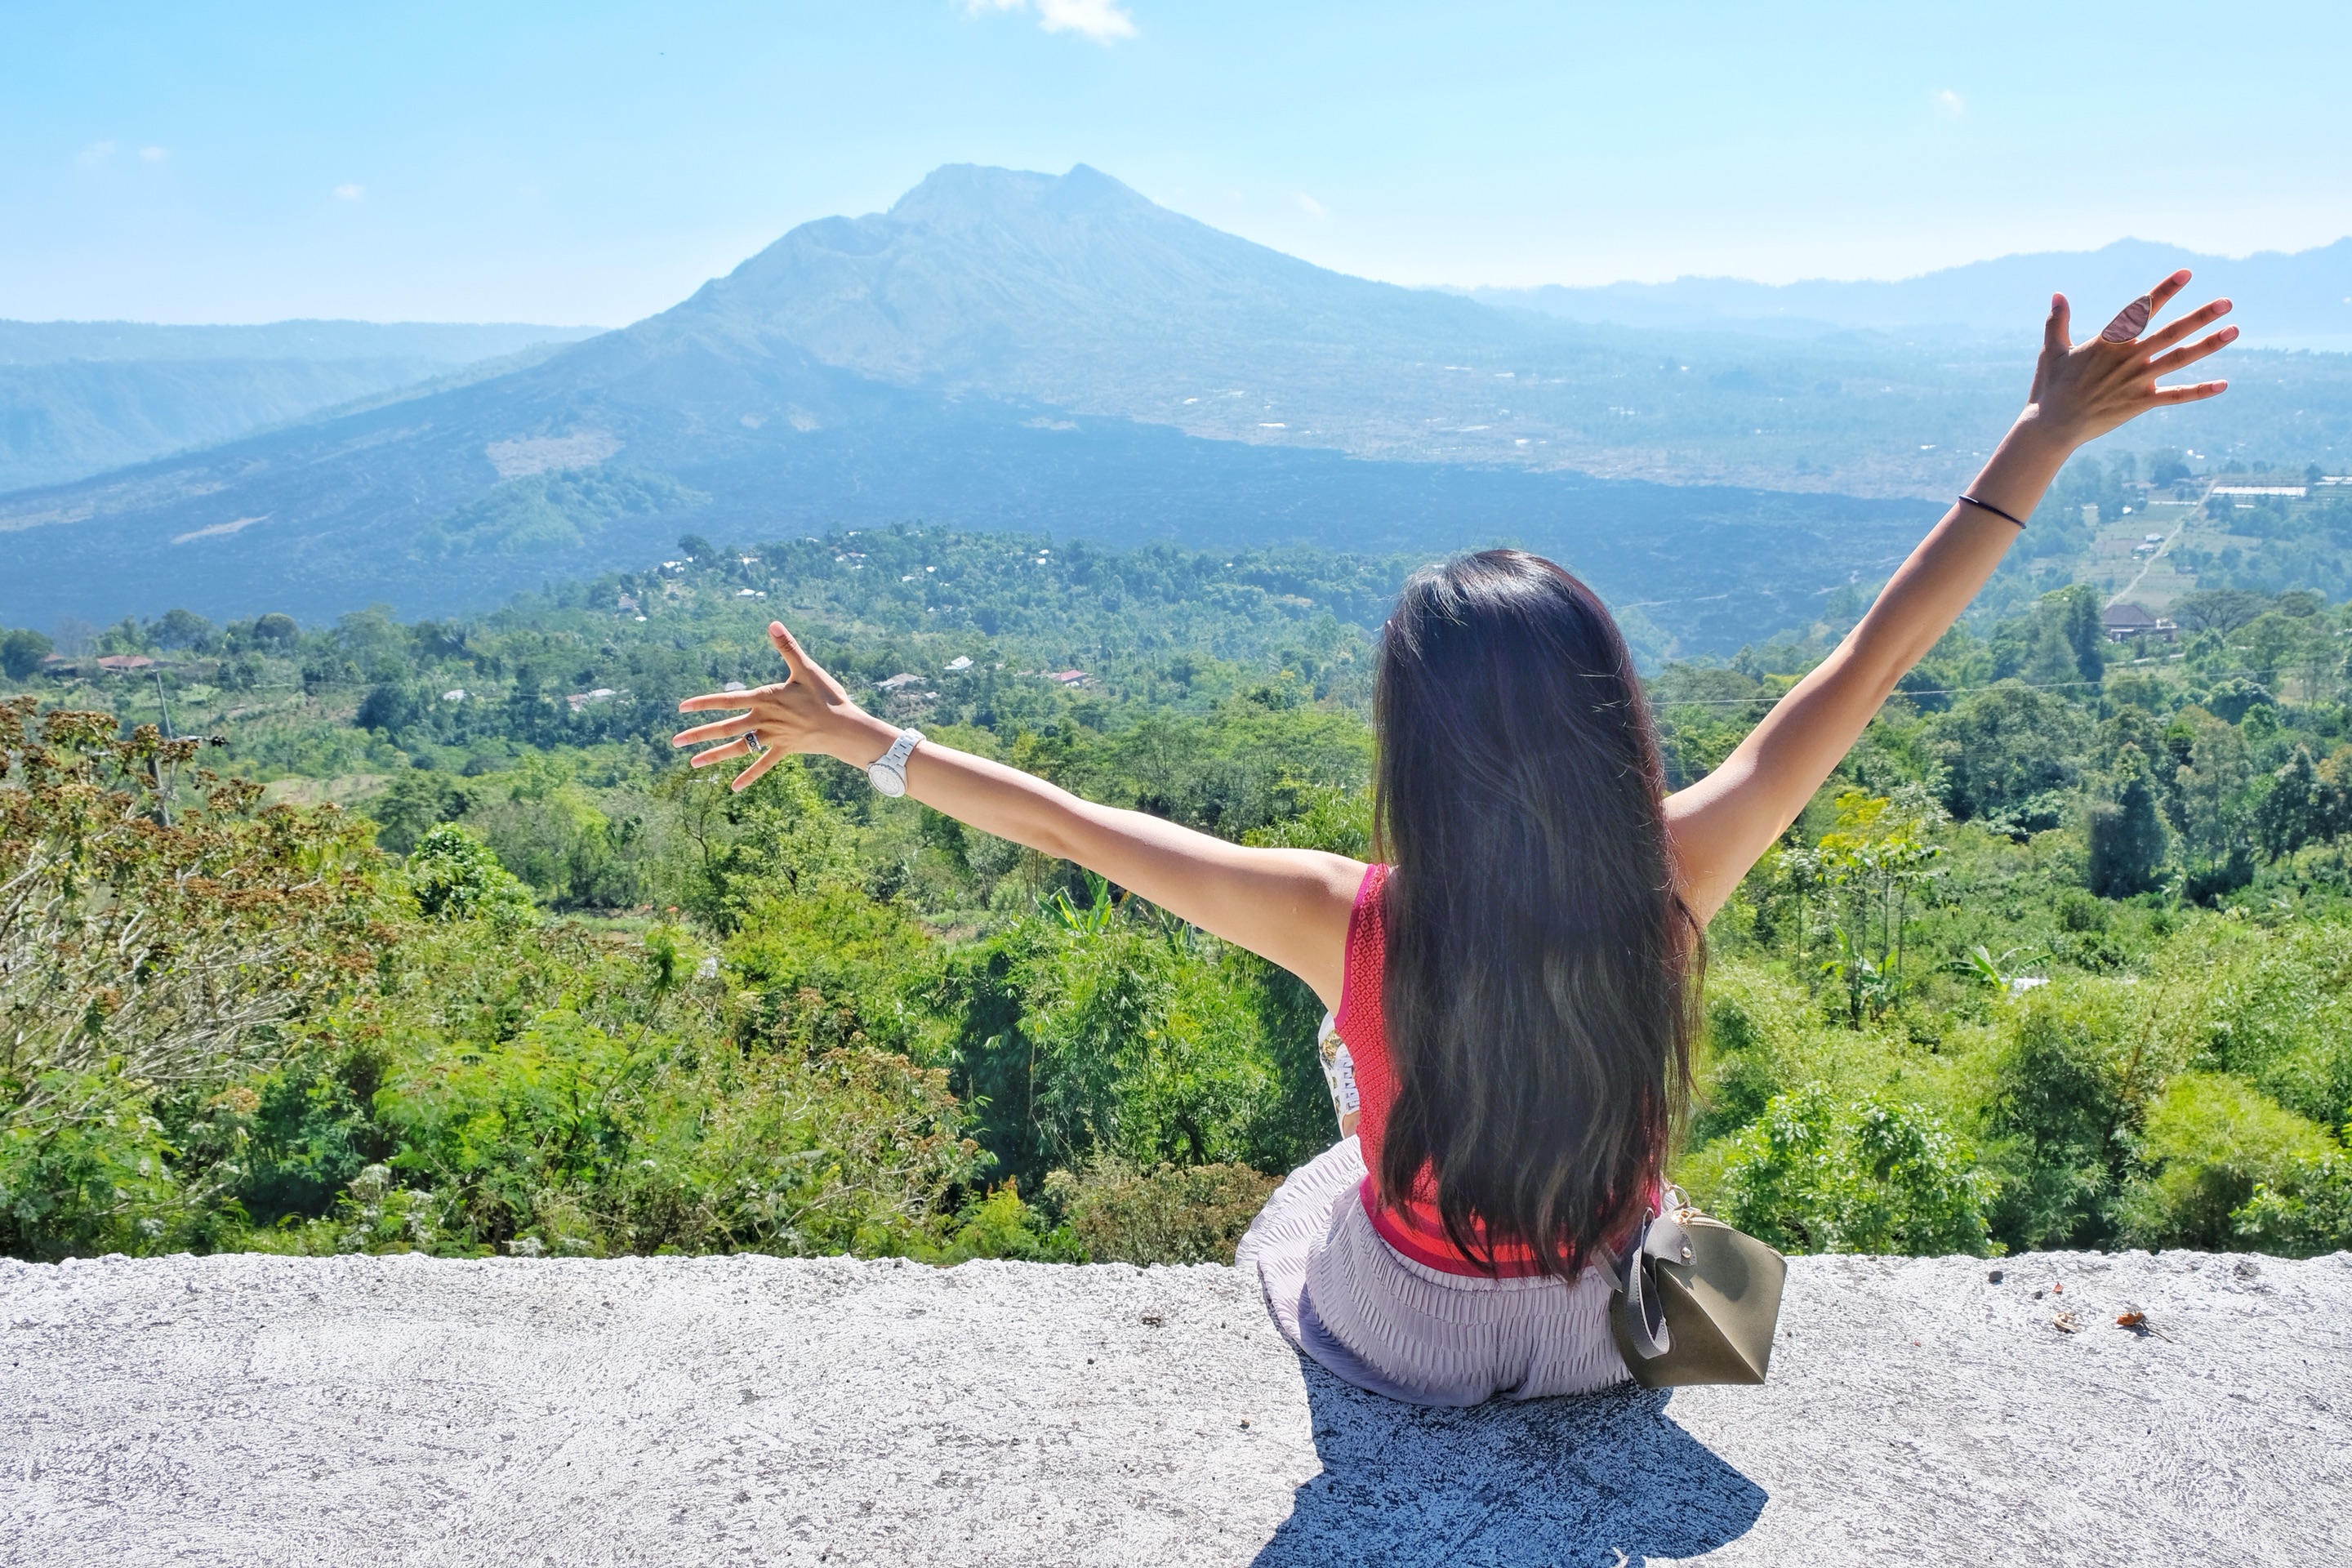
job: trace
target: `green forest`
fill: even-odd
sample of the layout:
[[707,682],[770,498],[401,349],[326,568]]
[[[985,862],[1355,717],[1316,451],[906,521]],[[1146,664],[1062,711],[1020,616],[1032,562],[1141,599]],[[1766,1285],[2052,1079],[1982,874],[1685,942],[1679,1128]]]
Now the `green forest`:
[[[35,632],[0,634],[0,1252],[25,1258],[226,1249],[524,1256],[733,1251],[1152,1262],[1223,1258],[1275,1182],[1335,1136],[1313,1043],[1320,1007],[1293,978],[1068,866],[966,829],[828,761],[791,760],[739,796],[671,748],[679,697],[779,673],[761,628],[777,615],[877,712],[1070,786],[1240,841],[1369,852],[1370,639],[1408,562],[1308,552],[1124,551],[909,527],[736,547],[688,536],[667,563],[547,591],[468,621],[131,618],[61,650]],[[1705,1205],[1788,1250],[1927,1253],[2182,1247],[2307,1254],[2352,1245],[2352,638],[2335,578],[2272,579],[2292,552],[2327,553],[2352,509],[2315,494],[2290,506],[2194,503],[2239,557],[2204,563],[2158,632],[2109,641],[2099,592],[2029,551],[1922,666],[1710,929],[1704,1043],[1674,1173]],[[1825,596],[1822,620],[1723,660],[1661,665],[1650,686],[1675,784],[1701,777],[1861,613],[1866,584]],[[2091,464],[2050,507],[2084,541],[2186,483]]]

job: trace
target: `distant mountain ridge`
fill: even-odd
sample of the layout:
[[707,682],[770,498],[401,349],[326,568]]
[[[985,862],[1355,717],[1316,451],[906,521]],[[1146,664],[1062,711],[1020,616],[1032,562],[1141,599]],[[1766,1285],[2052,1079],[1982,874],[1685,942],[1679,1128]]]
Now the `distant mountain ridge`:
[[376,323],[338,321],[290,321],[255,326],[185,326],[122,322],[0,321],[0,492],[68,481],[196,446],[226,440],[554,342],[575,342],[598,329],[519,324]]
[[76,361],[336,361],[397,360],[455,366],[508,355],[540,343],[576,342],[604,331],[600,327],[503,323],[395,322],[299,319],[253,325],[188,325],[116,321],[29,321],[0,320],[0,365],[28,365]]
[[1887,281],[1813,279],[1777,286],[1728,278],[1688,276],[1655,284],[1466,289],[1467,296],[1491,305],[1531,310],[1580,322],[1655,329],[1947,331],[2015,338],[2037,322],[2052,291],[2066,292],[2079,312],[2096,313],[2104,302],[2128,300],[2177,268],[2187,267],[2198,276],[2192,290],[2201,298],[2228,293],[2242,302],[2239,323],[2252,344],[2285,348],[2352,349],[2352,237],[2296,253],[2263,252],[2235,259],[2127,237],[2092,251],[2018,254]]

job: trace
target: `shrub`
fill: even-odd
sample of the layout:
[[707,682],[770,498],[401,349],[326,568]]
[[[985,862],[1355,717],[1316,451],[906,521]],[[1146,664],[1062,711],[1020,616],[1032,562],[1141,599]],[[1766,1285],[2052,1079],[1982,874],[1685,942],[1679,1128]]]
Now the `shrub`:
[[[1279,1058],[1266,1031],[1258,966],[1176,921],[1128,915],[1103,897],[1088,910],[1071,906],[1056,919],[1023,919],[959,958],[950,984],[966,1020],[958,1053],[957,1089],[981,1110],[980,1136],[1006,1173],[1034,1182],[1054,1168],[1076,1168],[1098,1151],[1139,1165],[1240,1163],[1284,1165],[1297,1156],[1284,1083],[1301,1069]],[[1331,1132],[1326,1099],[1319,1130],[1327,1141]]]
[[405,865],[405,883],[420,911],[428,920],[447,921],[482,919],[509,929],[531,920],[534,908],[527,887],[507,871],[490,847],[462,826],[446,822],[426,831],[417,839]]
[[1239,1239],[1278,1184],[1276,1179],[1244,1166],[1231,1163],[1141,1168],[1110,1156],[1098,1156],[1076,1173],[1059,1169],[1047,1176],[1043,1197],[1049,1210],[1059,1214],[1092,1261],[1150,1264],[1231,1263]]
[[1735,1135],[1719,1182],[1725,1218],[1786,1252],[1983,1253],[1989,1249],[1985,1210],[1992,1184],[1966,1145],[1924,1108],[1876,1094],[1843,1104],[1819,1085],[1774,1098],[1757,1122]]
[[0,670],[12,679],[23,680],[39,668],[43,658],[52,651],[53,645],[50,638],[36,630],[19,628],[0,631]]
[[259,787],[194,767],[202,742],[163,740],[152,725],[121,740],[111,714],[57,710],[37,718],[32,698],[0,705],[0,1250],[41,1257],[97,1247],[153,1247],[189,1217],[208,1194],[176,1179],[160,1112],[175,1103],[188,1121],[207,1100],[284,1058],[320,1024],[334,1001],[373,976],[386,929],[378,922],[365,826],[331,811],[261,806]]
[[1695,1071],[1695,1107],[1688,1135],[1695,1147],[1754,1122],[1782,1087],[1787,1067],[1773,1046],[1771,1024],[1788,1021],[1770,1017],[1769,999],[1734,981],[1727,971],[1718,971],[1717,983],[1711,986],[1706,1005],[1706,1027]]
[[926,1260],[949,1265],[976,1258],[1076,1263],[1088,1261],[1084,1247],[1067,1225],[1050,1226],[1039,1210],[1021,1201],[1016,1183],[1009,1180],[964,1205],[956,1217],[952,1237],[945,1247],[924,1256]]
[[840,1049],[814,1058],[697,1047],[673,1037],[613,1035],[576,1013],[552,1010],[537,1017],[512,1040],[488,1047],[467,1041],[418,1042],[401,1052],[376,1099],[376,1116],[401,1144],[391,1169],[417,1184],[430,1219],[409,1222],[415,1244],[444,1251],[477,1250],[534,1240],[547,1252],[597,1254],[756,1250],[798,1255],[918,1250],[932,1235],[933,1208],[947,1190],[977,1175],[979,1150],[959,1136],[960,1116],[942,1075],[885,1051]]
[[138,1079],[101,1068],[80,1073],[52,1073],[42,1083],[46,1105],[37,1112],[17,1112],[0,1120],[0,1253],[44,1258],[113,1251],[145,1252],[181,1231],[192,1206],[170,1171],[163,1126],[152,1111],[152,1089]]
[[2111,1242],[2116,1227],[2108,1205],[2130,1166],[2132,1132],[2141,1106],[2162,1079],[2166,1052],[2147,1050],[2153,1020],[2118,1003],[2111,988],[2078,983],[2030,993],[2016,1005],[1995,1058],[1986,1124],[2000,1142],[1994,1162],[2007,1176],[1991,1216],[1995,1234],[2012,1247],[2097,1247]]
[[745,905],[742,923],[724,950],[730,976],[752,1000],[740,1026],[768,1047],[807,1055],[845,1047],[889,1048],[929,1064],[948,1057],[952,1030],[935,1006],[941,976],[940,945],[902,907],[871,900],[854,885],[806,879],[801,890],[769,894]]
[[2171,945],[2163,961],[2166,973],[2178,976],[2183,998],[2181,1023],[2210,1068],[2242,1077],[2293,1111],[2322,1125],[2338,1125],[2352,1114],[2352,926],[2338,921],[2299,922],[2283,931],[2261,931],[2227,921],[2209,921]]
[[2295,1193],[2303,1186],[2306,1172],[2335,1152],[2324,1128],[2283,1108],[2250,1085],[2225,1075],[2193,1071],[2178,1074],[2147,1110],[2137,1152],[2147,1173],[2135,1179],[2122,1197],[2123,1236],[2131,1246],[2226,1248],[2239,1231],[2232,1217],[2250,1203],[2259,1186]]
[[2256,1250],[2305,1258],[2352,1247],[2352,1161],[2337,1152],[2297,1161],[2293,1170],[2273,1173],[2279,1181],[2258,1181],[2249,1199],[2230,1216],[2233,1237]]

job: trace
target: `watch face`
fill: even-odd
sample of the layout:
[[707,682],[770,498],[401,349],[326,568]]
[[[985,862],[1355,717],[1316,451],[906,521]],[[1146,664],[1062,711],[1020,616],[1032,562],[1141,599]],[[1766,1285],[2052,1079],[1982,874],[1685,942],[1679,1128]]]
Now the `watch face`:
[[867,771],[870,782],[880,794],[894,797],[903,795],[906,788],[903,777],[900,773],[877,764],[869,765]]

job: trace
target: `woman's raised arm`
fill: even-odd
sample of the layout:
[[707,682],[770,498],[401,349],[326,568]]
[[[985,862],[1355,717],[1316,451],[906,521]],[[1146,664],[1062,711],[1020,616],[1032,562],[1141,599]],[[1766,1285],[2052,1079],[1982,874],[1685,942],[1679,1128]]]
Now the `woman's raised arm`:
[[1711,916],[1760,856],[1790,824],[1861,734],[1901,678],[1941,637],[1986,582],[2022,525],[2065,460],[2078,447],[2151,408],[2216,396],[2226,382],[2159,387],[2158,378],[2215,353],[2238,335],[2228,327],[2182,347],[2185,339],[2231,310],[2228,300],[2215,300],[2143,339],[2139,333],[2190,279],[2183,269],[2125,309],[2096,340],[2071,343],[2067,301],[2054,296],[2029,403],[1971,488],[1906,560],[1862,620],[1832,654],[1786,695],[1717,770],[1665,802],[1668,825],[1686,902],[1702,921]]
[[[1315,851],[1241,847],[1143,813],[1097,805],[1018,770],[927,740],[906,761],[907,793],[921,803],[986,832],[1085,867],[1172,912],[1297,974],[1332,1008],[1339,1004],[1348,921],[1365,867],[1344,857]],[[772,623],[768,634],[787,666],[789,679],[751,690],[689,697],[680,710],[749,710],[677,734],[677,746],[721,742],[691,758],[696,767],[747,757],[754,759],[732,783],[740,791],[791,752],[822,753],[863,769],[888,752],[899,731],[856,705],[837,680],[809,658],[782,623]]]

